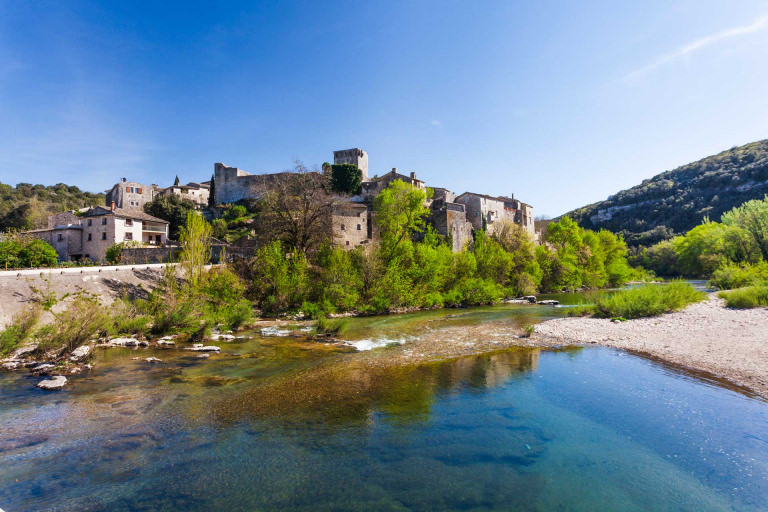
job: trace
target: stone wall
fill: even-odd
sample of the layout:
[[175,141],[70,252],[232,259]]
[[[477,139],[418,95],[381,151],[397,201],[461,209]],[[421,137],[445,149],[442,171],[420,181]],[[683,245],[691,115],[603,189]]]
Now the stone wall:
[[464,207],[463,205],[454,203],[446,203],[440,199],[433,203],[433,208],[430,221],[438,233],[450,239],[452,243],[452,250],[455,252],[461,251],[472,239],[472,224],[467,220]]
[[357,203],[343,203],[335,206],[332,216],[332,229],[333,243],[338,246],[345,248],[353,248],[357,246],[366,244],[370,242],[369,217],[369,213],[368,209],[365,205]]
[[220,163],[215,163],[215,200],[217,205],[231,203],[244,199],[259,198],[281,181],[294,174],[289,172],[255,175],[246,172],[234,167],[230,167]]

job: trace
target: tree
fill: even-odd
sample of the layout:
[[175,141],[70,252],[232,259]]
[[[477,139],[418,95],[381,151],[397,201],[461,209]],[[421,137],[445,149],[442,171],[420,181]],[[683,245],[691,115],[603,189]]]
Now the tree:
[[362,172],[355,164],[335,164],[331,166],[331,186],[334,191],[347,194],[354,195],[360,194],[362,187]]
[[262,201],[262,209],[259,219],[259,233],[266,241],[281,240],[287,249],[303,253],[317,249],[331,234],[331,217],[336,200],[328,191],[329,185],[326,179],[319,172],[310,172],[298,162],[294,172],[284,173],[264,195]]
[[374,199],[374,207],[376,222],[380,230],[382,250],[387,261],[396,256],[396,252],[404,242],[410,241],[413,234],[424,231],[425,219],[429,212],[428,208],[424,205],[427,195],[424,190],[412,186],[400,180],[394,180]]
[[180,185],[180,181],[178,175],[176,175],[174,182],[174,186],[176,186]]
[[763,200],[755,200],[749,201],[739,206],[724,214],[721,219],[723,223],[729,226],[737,226],[746,231],[753,239],[759,250],[764,260],[768,261],[768,195],[766,195]]
[[144,211],[149,214],[169,222],[169,238],[173,240],[178,239],[180,228],[185,225],[189,212],[194,212],[195,208],[194,203],[189,200],[181,198],[173,193],[168,195],[160,195],[155,198],[144,206]]
[[216,201],[215,197],[216,193],[215,182],[215,175],[212,175],[210,182],[208,202],[208,206],[212,208],[216,206]]
[[212,230],[211,226],[204,218],[193,211],[189,211],[187,215],[186,225],[181,227],[179,240],[182,248],[181,261],[182,266],[185,270],[190,287],[193,291],[199,290],[204,273],[204,266],[211,260],[211,242]]

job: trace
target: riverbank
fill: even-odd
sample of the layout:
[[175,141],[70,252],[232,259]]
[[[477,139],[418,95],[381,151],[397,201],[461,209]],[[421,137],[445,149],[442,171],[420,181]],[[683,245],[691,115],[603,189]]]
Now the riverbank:
[[543,345],[555,343],[568,344],[599,344],[642,353],[698,371],[704,371],[750,389],[764,398],[768,398],[768,309],[737,310],[726,308],[723,300],[710,293],[708,300],[691,306],[682,311],[654,317],[618,322],[606,319],[584,318],[567,318],[551,320],[537,325],[533,340]]

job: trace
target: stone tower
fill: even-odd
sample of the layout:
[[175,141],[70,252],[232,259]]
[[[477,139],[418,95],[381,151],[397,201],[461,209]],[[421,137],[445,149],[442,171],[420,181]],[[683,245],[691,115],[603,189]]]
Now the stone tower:
[[368,181],[368,155],[364,150],[357,148],[335,151],[334,152],[334,164],[355,164],[362,172],[362,181]]

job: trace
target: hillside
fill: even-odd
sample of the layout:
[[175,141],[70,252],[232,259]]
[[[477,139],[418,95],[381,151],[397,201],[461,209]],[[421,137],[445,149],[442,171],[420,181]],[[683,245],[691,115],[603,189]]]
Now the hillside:
[[641,184],[613,195],[604,200],[567,213],[583,227],[590,229],[604,229],[623,234],[629,245],[648,245],[687,231],[699,224],[707,216],[716,222],[723,213],[749,200],[763,198],[768,192],[768,139],[734,148],[644,180]]
[[22,182],[14,187],[0,182],[0,232],[9,229],[28,229],[44,227],[47,221],[47,216],[57,212],[90,206],[101,205],[105,204],[105,194],[101,193],[96,194],[82,191],[77,187],[60,184],[52,186],[34,185]]

